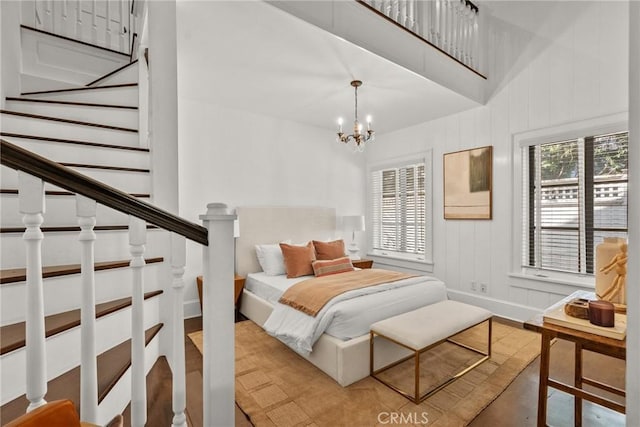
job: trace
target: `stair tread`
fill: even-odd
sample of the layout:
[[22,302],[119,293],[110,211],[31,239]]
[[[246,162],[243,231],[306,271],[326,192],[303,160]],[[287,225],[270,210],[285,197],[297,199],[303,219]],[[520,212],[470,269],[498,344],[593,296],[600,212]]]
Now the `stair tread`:
[[[80,325],[80,309],[72,310],[47,316],[45,318],[45,335],[47,338]],[[0,328],[0,355],[19,349],[25,346],[25,321],[13,324],[4,326]],[[96,304],[96,319],[130,306],[131,304],[131,297],[126,297],[102,303]],[[162,290],[146,292],[144,298],[145,300],[153,297],[162,294]]]
[[11,138],[11,137],[18,138],[29,139],[53,142],[82,145],[105,148],[106,148],[135,151],[151,152],[148,148],[100,143],[87,141],[73,140],[40,136],[20,134],[8,132],[0,132],[0,136]]
[[131,106],[108,104],[93,103],[83,102],[67,101],[57,100],[51,100],[31,98],[11,97],[5,97],[6,101],[29,102],[37,103],[56,104],[77,106],[88,107],[99,107],[110,108],[123,109],[138,110],[138,106]]
[[79,87],[60,89],[42,91],[24,92],[20,94],[24,96],[32,95],[49,94],[69,92],[82,91],[92,91],[96,90],[117,88],[124,87],[137,87],[139,83],[125,83],[121,84],[107,85],[102,86],[88,87],[83,86]]
[[[55,277],[80,273],[80,264],[70,264],[66,265],[58,265],[46,266],[42,268],[43,278]],[[9,269],[0,270],[0,284],[12,283],[26,281],[26,268],[13,268]],[[100,271],[118,268],[128,267],[130,260],[119,260],[115,261],[95,262],[94,267],[95,271]],[[160,262],[163,262],[163,257],[145,258],[146,265]]]
[[[74,196],[77,194],[69,191],[50,191],[45,191],[45,196]],[[0,189],[0,194],[15,194],[15,195],[19,194],[18,189]],[[129,193],[130,196],[140,198],[150,198],[150,194],[146,193]]]
[[[97,356],[98,386],[98,401],[100,403],[131,365],[131,340],[128,340]],[[80,368],[79,366],[48,382],[45,400],[50,401],[60,399],[69,399],[73,401],[79,414],[80,404]],[[0,424],[5,424],[23,414],[28,405],[25,394],[0,407]],[[145,330],[145,346],[151,341],[163,327],[163,322]]]
[[[40,228],[42,232],[80,232],[80,226],[52,226],[50,227],[42,227]],[[116,231],[127,230],[129,226],[127,225],[97,225],[94,227],[94,231]],[[26,230],[25,227],[2,227],[0,230],[0,234],[5,233],[22,233]],[[147,225],[146,228],[149,229],[158,229],[159,227],[152,225]]]
[[149,173],[151,169],[143,168],[138,168],[126,167],[114,166],[100,165],[79,163],[75,163],[59,162],[60,165],[67,167],[83,168],[96,169],[108,170],[121,171],[134,172]]
[[22,117],[39,120],[43,120],[75,125],[93,127],[104,129],[126,132],[137,133],[138,129],[126,128],[122,127],[89,122],[68,119],[57,117],[28,113],[14,111],[3,109],[0,112],[2,114]]

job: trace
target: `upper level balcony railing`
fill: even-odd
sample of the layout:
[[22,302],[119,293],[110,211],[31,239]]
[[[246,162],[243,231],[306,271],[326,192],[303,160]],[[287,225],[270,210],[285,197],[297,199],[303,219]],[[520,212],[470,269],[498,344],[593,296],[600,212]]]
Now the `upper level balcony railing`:
[[468,0],[356,0],[361,4],[383,16],[435,47],[473,71],[480,75],[480,43],[479,12],[478,7]]

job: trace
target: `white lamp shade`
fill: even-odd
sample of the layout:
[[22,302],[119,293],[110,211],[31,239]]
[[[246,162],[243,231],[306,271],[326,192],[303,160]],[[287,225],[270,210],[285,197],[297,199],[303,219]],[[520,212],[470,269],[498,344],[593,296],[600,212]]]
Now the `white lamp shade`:
[[343,226],[345,230],[354,231],[365,231],[365,217],[361,215],[356,215],[352,216],[343,216]]

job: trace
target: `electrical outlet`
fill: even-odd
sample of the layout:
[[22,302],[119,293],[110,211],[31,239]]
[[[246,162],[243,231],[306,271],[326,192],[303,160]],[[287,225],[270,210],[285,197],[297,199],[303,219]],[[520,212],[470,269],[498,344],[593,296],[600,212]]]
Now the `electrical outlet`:
[[470,285],[471,290],[475,292],[476,290],[477,292],[477,283],[474,281],[472,281]]
[[481,283],[480,286],[480,291],[483,293],[488,293],[488,285],[484,283]]

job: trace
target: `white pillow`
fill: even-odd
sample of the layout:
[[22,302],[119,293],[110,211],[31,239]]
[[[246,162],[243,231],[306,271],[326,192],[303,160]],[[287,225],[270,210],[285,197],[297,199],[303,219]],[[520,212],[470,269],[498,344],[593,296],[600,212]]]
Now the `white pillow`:
[[[260,265],[262,269],[267,275],[272,276],[282,275],[286,274],[286,268],[284,262],[283,255],[279,244],[263,244],[261,245],[255,245],[256,254]],[[289,240],[282,242],[285,243],[290,244]]]

